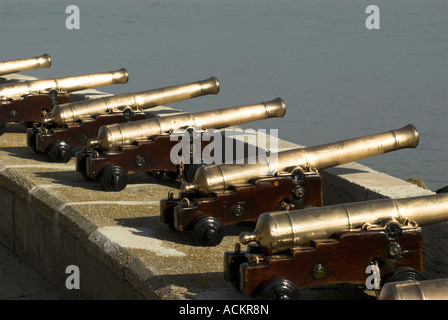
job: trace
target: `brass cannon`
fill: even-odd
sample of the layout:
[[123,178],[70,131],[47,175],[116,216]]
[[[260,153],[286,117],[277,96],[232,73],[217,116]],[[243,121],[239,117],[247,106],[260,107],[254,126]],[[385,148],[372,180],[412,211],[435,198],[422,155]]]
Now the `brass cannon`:
[[173,229],[180,231],[192,231],[194,241],[199,245],[212,246],[220,243],[223,236],[223,225],[257,220],[259,215],[266,212],[289,209],[294,210],[309,206],[319,207],[323,205],[322,192],[322,183],[319,170],[404,148],[415,148],[418,144],[419,138],[417,130],[410,124],[400,129],[312,147],[298,148],[260,157],[244,164],[215,164],[198,168],[192,182],[184,182],[180,189],[180,195],[175,199],[171,191],[166,199],[161,200],[161,220],[166,223]]
[[48,54],[44,54],[44,55],[28,58],[14,60],[4,61],[0,61],[0,76],[3,75],[25,71],[41,68],[49,68],[51,65],[51,59]]
[[448,300],[448,281],[447,277],[442,279],[436,279],[420,281],[401,281],[389,282],[385,284],[382,287],[377,297],[378,300]]
[[51,162],[68,162],[75,153],[87,145],[87,140],[97,138],[99,128],[105,125],[146,119],[149,115],[143,111],[150,108],[210,94],[217,94],[219,90],[219,81],[214,77],[200,81],[133,93],[128,93],[100,98],[56,105],[49,116],[43,118],[41,127],[37,125],[27,130],[27,144],[39,153],[47,153]]
[[271,212],[260,215],[253,232],[244,232],[240,234],[240,242],[248,245],[246,251],[242,251],[240,243],[236,244],[235,251],[224,253],[224,277],[243,293],[252,296],[261,296],[266,299],[285,299],[296,298],[300,289],[323,285],[346,283],[360,285],[376,293],[385,283],[411,280],[424,281],[422,251],[422,226],[430,224],[448,221],[448,194],[436,194],[409,198],[373,200],[292,211]]
[[[263,119],[274,117],[283,117],[286,111],[286,107],[282,99],[278,98],[273,100],[250,105],[246,105],[216,110],[193,113],[186,113],[150,119],[103,126],[99,130],[97,139],[88,140],[88,147],[94,149],[76,153],[76,169],[88,180],[98,179],[107,191],[120,191],[126,187],[128,173],[143,171],[150,172],[164,173],[173,178],[177,177],[181,163],[175,163],[170,154],[172,149],[179,143],[176,139],[172,139],[170,133],[174,130],[185,128],[200,128],[198,135],[210,129],[221,129]],[[201,139],[200,148],[201,152],[208,143]]]
[[76,91],[116,84],[125,84],[128,80],[128,73],[124,68],[116,71],[61,78],[55,78],[0,84],[0,134],[4,134],[5,124],[15,122],[23,122],[27,123],[40,122],[42,118],[49,114],[55,105],[70,102],[69,93]]

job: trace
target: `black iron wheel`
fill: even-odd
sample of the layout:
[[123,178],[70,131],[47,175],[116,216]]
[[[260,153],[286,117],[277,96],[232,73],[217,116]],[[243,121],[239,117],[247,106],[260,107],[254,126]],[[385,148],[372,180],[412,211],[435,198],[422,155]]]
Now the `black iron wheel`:
[[133,108],[128,107],[123,110],[123,116],[128,120],[129,120],[133,117],[134,113],[135,112],[131,109]]
[[215,246],[221,243],[223,236],[223,228],[220,222],[215,218],[208,216],[204,216],[206,217],[201,217],[197,219],[194,223],[193,232],[193,238],[196,244],[200,246]]
[[63,141],[57,141],[49,146],[48,152],[49,160],[53,162],[64,163],[69,162],[73,155],[73,151],[70,145]]
[[412,268],[406,267],[400,267],[395,270],[390,274],[385,276],[383,283],[389,282],[404,281],[422,281],[426,279],[426,277],[419,271]]
[[101,171],[100,175],[99,180],[104,189],[108,191],[121,191],[126,187],[127,183],[127,173],[121,167],[110,165]]
[[278,277],[276,278],[272,278],[268,280],[262,285],[261,298],[264,300],[292,300],[297,299],[298,295],[298,291],[295,285],[290,281],[284,278]]

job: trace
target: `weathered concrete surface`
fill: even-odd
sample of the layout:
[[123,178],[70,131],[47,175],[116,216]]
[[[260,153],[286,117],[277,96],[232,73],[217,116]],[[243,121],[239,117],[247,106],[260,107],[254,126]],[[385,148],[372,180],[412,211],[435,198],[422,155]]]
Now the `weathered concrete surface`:
[[0,243],[0,300],[60,300],[65,298],[63,294],[53,285],[33,268],[19,257],[2,245]]
[[[181,183],[168,180],[159,180],[145,174],[131,175],[127,188],[119,193],[105,192],[98,183],[86,181],[75,169],[74,159],[66,164],[49,163],[46,155],[34,153],[26,144],[25,129],[21,124],[7,126],[6,133],[0,137],[0,205],[4,208],[0,212],[0,242],[31,265],[66,294],[68,298],[107,299],[247,299],[223,279],[223,253],[233,249],[241,231],[251,229],[243,226],[225,227],[225,239],[219,246],[208,248],[198,247],[193,244],[190,234],[174,232],[161,222],[159,216],[159,202],[171,190],[177,190]],[[324,179],[324,196],[326,204],[356,201],[389,197],[394,198],[431,194],[433,192],[354,163],[322,171]],[[447,235],[445,223],[432,227],[438,231],[435,235],[427,227],[424,231],[425,259],[425,272],[432,277],[446,277],[448,272],[446,251]],[[303,291],[302,297],[308,299],[356,299],[373,298],[364,293],[362,288],[350,286],[340,286],[336,288]],[[69,265],[78,265],[80,272],[80,289],[67,290],[65,284],[69,275],[65,271]],[[295,147],[293,143],[279,141],[280,150]]]

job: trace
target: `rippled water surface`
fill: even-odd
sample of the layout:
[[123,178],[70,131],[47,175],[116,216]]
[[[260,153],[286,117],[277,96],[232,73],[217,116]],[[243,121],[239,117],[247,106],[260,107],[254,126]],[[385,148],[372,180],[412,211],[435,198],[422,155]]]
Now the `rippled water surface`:
[[[54,62],[51,68],[26,72],[40,78],[76,75],[126,68],[130,75],[129,84],[100,88],[114,94],[145,90],[217,76],[222,89],[217,96],[207,96],[172,105],[192,112],[260,102],[280,97],[287,103],[287,116],[282,119],[271,119],[247,125],[256,128],[278,128],[280,138],[309,146],[395,129],[412,122],[420,133],[420,145],[415,149],[402,150],[360,161],[373,168],[403,179],[421,177],[432,190],[448,185],[448,97],[447,1],[387,0],[374,1],[380,10],[380,30],[367,30],[365,8],[373,3],[359,0],[317,1],[282,0],[278,1],[257,0],[233,1],[202,0],[128,1],[67,1],[45,0],[38,1],[0,0],[0,60],[10,60],[48,53]],[[65,8],[73,4],[80,8],[80,30],[67,30]]]

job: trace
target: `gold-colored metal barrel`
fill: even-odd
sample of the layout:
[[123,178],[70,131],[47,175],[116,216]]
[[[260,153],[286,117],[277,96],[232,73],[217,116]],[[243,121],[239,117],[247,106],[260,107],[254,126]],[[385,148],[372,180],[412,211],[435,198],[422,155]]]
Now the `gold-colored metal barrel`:
[[268,118],[275,117],[283,117],[286,111],[286,107],[284,102],[280,97],[273,100],[250,105],[239,106],[216,110],[193,113],[184,113],[177,115],[162,117],[117,124],[102,126],[99,131],[97,139],[92,139],[88,141],[88,147],[99,146],[104,150],[116,150],[122,146],[129,145],[138,140],[144,140],[156,135],[158,135],[182,128],[191,127],[203,129],[219,129]]
[[300,210],[265,213],[261,214],[252,233],[244,232],[240,234],[240,241],[245,244],[255,241],[270,255],[301,246],[312,240],[327,239],[336,232],[350,230],[362,227],[366,223],[373,225],[378,224],[383,220],[391,218],[402,224],[407,218],[421,226],[441,222],[448,220],[448,194],[437,194],[433,195],[398,199],[384,199],[304,209]]
[[0,75],[4,75],[8,74],[21,72],[29,70],[37,69],[42,68],[49,68],[51,65],[51,57],[47,54],[43,55],[29,58],[21,59],[6,61],[0,61]]
[[16,99],[22,96],[42,92],[47,92],[50,90],[55,89],[59,91],[71,92],[110,85],[120,84],[124,84],[128,82],[129,76],[126,69],[122,69],[114,71],[77,76],[26,81],[22,82],[0,84],[0,98],[7,99]]
[[448,300],[448,279],[433,279],[435,280],[415,281],[389,282],[384,284],[377,298],[379,300]]
[[246,183],[253,178],[271,176],[280,171],[290,171],[300,166],[305,172],[307,168],[318,170],[327,168],[404,148],[415,148],[419,143],[419,134],[413,125],[408,125],[400,129],[322,145],[311,147],[293,149],[272,154],[268,157],[262,156],[252,161],[248,161],[244,164],[217,164],[199,168],[196,172],[194,181],[190,183],[183,183],[180,190],[185,193],[196,191],[201,195],[207,195],[213,192],[221,192],[232,186]]
[[122,110],[127,107],[131,108],[135,111],[140,109],[144,109],[189,99],[209,94],[217,94],[219,91],[219,81],[214,77],[205,80],[172,86],[140,92],[123,94],[95,99],[81,101],[63,104],[54,107],[50,116],[43,119],[43,123],[49,123],[53,122],[61,126],[65,124],[73,123],[82,119],[91,118],[97,115],[106,114],[112,111],[117,111]]

